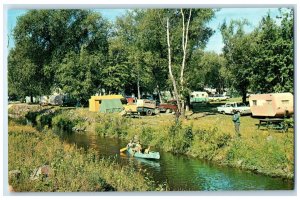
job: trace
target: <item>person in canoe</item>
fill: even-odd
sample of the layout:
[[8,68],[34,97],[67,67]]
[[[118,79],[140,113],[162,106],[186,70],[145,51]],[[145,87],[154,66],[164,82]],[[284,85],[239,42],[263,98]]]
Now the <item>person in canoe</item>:
[[142,147],[140,143],[140,141],[138,141],[133,149],[135,153],[136,152],[141,153]]
[[127,145],[128,150],[129,148],[133,148],[134,146],[134,144],[132,140],[131,139]]
[[143,151],[144,154],[149,154],[150,150],[150,146],[149,144],[148,148],[144,149],[144,153]]

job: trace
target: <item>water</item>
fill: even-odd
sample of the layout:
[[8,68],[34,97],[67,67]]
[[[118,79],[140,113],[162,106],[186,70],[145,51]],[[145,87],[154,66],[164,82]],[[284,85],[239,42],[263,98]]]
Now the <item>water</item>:
[[96,149],[102,157],[115,157],[120,165],[130,165],[134,167],[138,170],[146,170],[153,178],[157,183],[168,183],[171,191],[194,191],[247,190],[292,190],[294,186],[293,181],[289,180],[284,180],[280,178],[273,178],[268,176],[256,174],[249,172],[233,168],[221,166],[208,162],[185,156],[175,155],[160,151],[161,159],[157,161],[148,160],[131,157],[125,153],[119,153],[120,149],[126,146],[126,142],[120,140],[115,138],[101,137],[96,135],[86,134],[72,134],[65,137],[64,140],[70,143],[74,143],[79,147]]

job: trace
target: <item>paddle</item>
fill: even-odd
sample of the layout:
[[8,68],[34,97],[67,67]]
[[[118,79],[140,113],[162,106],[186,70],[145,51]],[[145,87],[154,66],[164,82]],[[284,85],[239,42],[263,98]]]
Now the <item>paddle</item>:
[[120,150],[121,153],[127,150],[127,147],[125,147],[121,149]]

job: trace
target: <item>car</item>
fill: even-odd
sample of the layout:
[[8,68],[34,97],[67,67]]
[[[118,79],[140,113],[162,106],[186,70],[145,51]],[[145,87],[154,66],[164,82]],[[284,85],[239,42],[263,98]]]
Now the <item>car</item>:
[[177,104],[176,100],[171,100],[167,101],[167,103],[162,103],[157,106],[157,108],[158,108],[160,112],[170,113],[172,112],[176,112],[177,108]]
[[224,101],[230,98],[227,96],[226,96],[219,94],[215,94],[215,95],[208,97],[209,101]]
[[244,115],[251,114],[251,112],[250,107],[245,105],[244,103],[230,102],[231,103],[227,103],[224,105],[217,107],[217,111],[220,113],[225,114],[234,114],[234,110],[235,110],[239,111],[241,115]]

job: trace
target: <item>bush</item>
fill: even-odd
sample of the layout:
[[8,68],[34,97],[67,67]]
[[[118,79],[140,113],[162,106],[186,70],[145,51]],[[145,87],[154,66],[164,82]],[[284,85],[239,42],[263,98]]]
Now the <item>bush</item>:
[[60,129],[66,131],[72,131],[72,128],[77,124],[77,120],[73,120],[72,118],[72,120],[65,114],[60,114],[62,115],[58,115],[53,118],[52,121],[53,126],[55,126]]
[[97,117],[97,122],[95,126],[95,132],[100,135],[102,136],[119,137],[126,137],[128,133],[128,119],[122,117],[115,114],[99,114]]
[[174,123],[169,129],[169,135],[171,146],[171,151],[175,153],[179,153],[183,154],[187,152],[190,148],[194,137],[193,135],[193,131],[191,126],[185,127],[182,126],[181,122],[177,123]]

